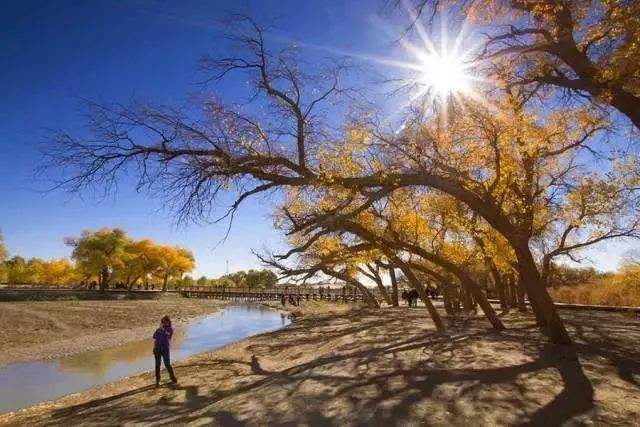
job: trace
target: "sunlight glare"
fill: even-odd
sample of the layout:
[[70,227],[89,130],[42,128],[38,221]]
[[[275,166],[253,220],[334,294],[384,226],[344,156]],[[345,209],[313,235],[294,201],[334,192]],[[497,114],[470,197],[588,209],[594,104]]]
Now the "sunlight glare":
[[458,58],[454,55],[441,54],[433,52],[423,56],[420,61],[422,70],[419,79],[420,83],[434,90],[436,94],[442,97],[452,94],[462,93],[469,90],[471,77],[466,73],[467,68],[460,58]]

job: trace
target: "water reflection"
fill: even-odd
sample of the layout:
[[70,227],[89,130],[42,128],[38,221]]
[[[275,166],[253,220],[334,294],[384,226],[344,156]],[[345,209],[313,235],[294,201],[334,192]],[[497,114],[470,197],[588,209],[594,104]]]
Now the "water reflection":
[[[98,351],[92,351],[51,361],[12,364],[0,369],[0,412],[12,410],[106,383],[153,368],[153,359],[152,352],[153,340],[149,339],[125,344],[119,347]],[[272,310],[248,304],[229,307],[216,314],[191,321],[185,328],[177,328],[172,343],[172,361],[177,361],[191,355],[229,344],[252,335],[277,329],[289,323],[289,319]],[[150,328],[149,336],[153,334],[154,328]]]
[[[118,347],[97,351],[91,351],[67,357],[57,360],[59,370],[66,373],[83,374],[89,375],[94,378],[98,378],[102,377],[117,363],[135,363],[141,361],[147,362],[152,356],[153,339],[151,339],[128,343]],[[185,338],[185,330],[177,329],[172,339],[172,349],[178,350],[184,342]]]

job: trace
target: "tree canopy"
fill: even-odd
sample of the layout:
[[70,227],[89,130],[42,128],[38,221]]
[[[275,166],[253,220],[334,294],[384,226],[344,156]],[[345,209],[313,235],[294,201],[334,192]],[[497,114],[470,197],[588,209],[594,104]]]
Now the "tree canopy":
[[[638,164],[634,132],[614,138],[619,119],[610,115],[612,107],[638,127],[637,42],[637,1],[623,7],[607,1],[590,10],[591,2],[424,2],[417,3],[420,14],[432,7],[435,15],[444,7],[491,27],[473,70],[491,77],[471,95],[450,96],[447,103],[415,99],[399,113],[401,120],[390,120],[374,102],[367,102],[369,93],[344,84],[354,78],[342,62],[326,60],[307,67],[300,49],[274,47],[265,28],[246,15],[233,17],[233,55],[206,57],[201,66],[215,84],[234,74],[249,82],[242,107],[233,99],[205,97],[200,114],[159,105],[89,105],[92,136],[80,136],[61,131],[53,135],[46,163],[62,175],[59,184],[77,192],[89,186],[114,184],[122,174],[138,169],[139,186],[163,195],[175,209],[179,220],[209,218],[224,194],[233,193],[236,199],[221,216],[232,216],[246,198],[279,190],[288,196],[275,212],[277,225],[289,238],[290,252],[261,256],[264,262],[290,276],[329,275],[362,290],[371,306],[379,303],[362,282],[365,270],[377,281],[376,264],[400,270],[423,298],[437,327],[445,328],[426,296],[425,280],[434,280],[450,301],[461,301],[467,309],[479,305],[494,329],[504,327],[487,300],[489,279],[505,305],[514,300],[522,310],[527,296],[540,327],[556,343],[571,342],[547,289],[558,259],[579,261],[583,249],[608,240],[638,237]],[[120,251],[111,243],[92,265],[107,279],[116,266],[109,254]],[[565,89],[569,98],[561,100],[556,88]],[[482,15],[472,13],[484,6]]]
[[116,285],[131,288],[138,284],[159,281],[162,285],[162,289],[166,290],[170,280],[180,281],[184,273],[191,271],[195,268],[195,261],[192,252],[182,247],[158,244],[149,239],[136,240],[129,237],[124,230],[117,228],[103,228],[96,231],[86,230],[78,237],[65,238],[65,243],[73,248],[71,256],[72,261],[66,258],[47,260],[36,258],[26,259],[17,255],[0,262],[0,282],[15,284],[38,284],[48,286],[62,286],[86,284],[96,281],[101,290]]

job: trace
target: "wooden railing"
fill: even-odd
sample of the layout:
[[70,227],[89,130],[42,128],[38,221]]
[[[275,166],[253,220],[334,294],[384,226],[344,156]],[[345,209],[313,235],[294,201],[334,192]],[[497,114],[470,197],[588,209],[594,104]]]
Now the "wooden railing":
[[356,288],[352,287],[333,288],[323,287],[319,288],[315,287],[281,286],[270,288],[264,288],[201,286],[192,286],[188,287],[180,287],[177,289],[180,294],[185,297],[206,298],[228,300],[263,301],[274,300],[280,300],[284,297],[287,301],[291,297],[294,301],[301,300],[319,300],[349,302],[354,302],[363,301],[363,296]]

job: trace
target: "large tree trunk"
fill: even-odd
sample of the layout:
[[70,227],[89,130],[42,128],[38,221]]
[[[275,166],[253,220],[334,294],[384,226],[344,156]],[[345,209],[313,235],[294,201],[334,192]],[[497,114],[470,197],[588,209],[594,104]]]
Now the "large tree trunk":
[[392,306],[397,307],[399,306],[398,289],[397,277],[396,276],[394,267],[390,267],[392,268],[389,268],[389,274],[391,285],[391,302]]
[[163,277],[163,284],[162,291],[165,292],[167,291],[168,285],[168,281],[169,275],[167,274],[166,273]]
[[514,247],[518,261],[518,269],[522,285],[528,296],[535,314],[538,323],[546,335],[550,338],[552,342],[559,344],[571,344],[571,340],[548,292],[546,288],[541,282],[538,270],[532,255],[528,246],[524,241]]

